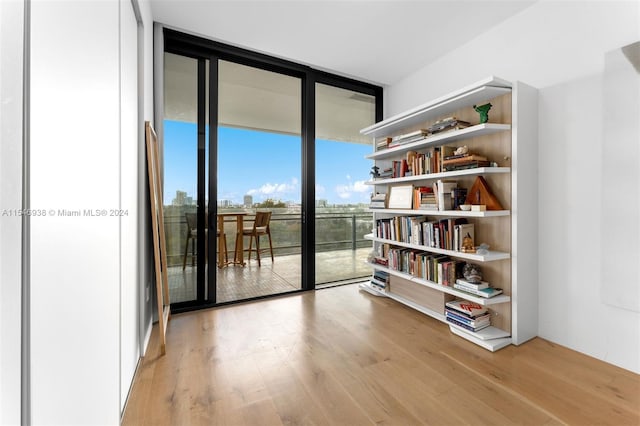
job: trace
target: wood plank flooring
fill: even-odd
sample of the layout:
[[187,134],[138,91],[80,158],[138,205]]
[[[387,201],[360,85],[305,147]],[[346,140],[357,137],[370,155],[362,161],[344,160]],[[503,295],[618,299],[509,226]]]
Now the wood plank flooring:
[[155,328],[148,352],[137,374],[123,419],[123,425],[432,425],[512,425],[595,424],[640,425],[640,376],[538,338],[518,347],[511,346],[492,354],[450,333],[446,325],[388,299],[378,298],[358,291],[356,286],[348,285],[275,299],[177,315],[171,319],[167,333],[167,355],[160,357]]

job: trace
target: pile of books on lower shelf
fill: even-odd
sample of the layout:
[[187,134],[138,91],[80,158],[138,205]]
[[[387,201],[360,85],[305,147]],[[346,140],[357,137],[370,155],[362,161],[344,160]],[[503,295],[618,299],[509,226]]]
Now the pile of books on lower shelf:
[[467,330],[472,332],[476,332],[490,326],[490,314],[486,308],[476,303],[464,300],[456,300],[445,303],[445,316],[446,320]]
[[387,286],[389,282],[389,275],[387,272],[379,270],[375,270],[370,280],[370,283],[373,288],[380,291],[386,291]]
[[454,288],[470,294],[476,296],[478,296],[486,298],[490,298],[498,295],[502,293],[502,289],[496,288],[491,287],[487,282],[482,281],[478,283],[472,283],[467,280],[462,278],[458,278],[453,286]]

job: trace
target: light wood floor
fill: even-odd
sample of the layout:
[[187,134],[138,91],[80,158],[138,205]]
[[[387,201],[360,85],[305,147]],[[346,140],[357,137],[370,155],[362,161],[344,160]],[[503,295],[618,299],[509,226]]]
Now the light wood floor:
[[472,424],[508,425],[591,424],[640,425],[640,376],[580,354],[538,338],[518,347],[508,347],[495,353],[490,353],[450,333],[446,325],[391,301],[358,292],[357,287],[350,285],[263,301],[173,316],[169,324],[167,355],[159,358],[156,333],[137,375],[123,420],[123,425],[357,425]]

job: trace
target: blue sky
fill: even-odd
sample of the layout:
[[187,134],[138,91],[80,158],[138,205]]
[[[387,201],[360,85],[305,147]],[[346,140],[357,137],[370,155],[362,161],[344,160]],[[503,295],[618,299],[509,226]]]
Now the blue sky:
[[[301,148],[300,137],[241,129],[220,127],[219,132],[218,163],[218,198],[241,204],[245,195],[251,194],[255,203],[269,198],[300,203],[301,196]],[[322,140],[316,140],[316,199],[326,199],[331,204],[347,204],[368,202],[372,188],[362,183],[368,179],[371,161],[363,158],[372,150],[371,145],[364,145]],[[197,172],[197,133],[195,124],[164,120],[165,204],[170,204],[178,190],[185,191],[195,199]]]

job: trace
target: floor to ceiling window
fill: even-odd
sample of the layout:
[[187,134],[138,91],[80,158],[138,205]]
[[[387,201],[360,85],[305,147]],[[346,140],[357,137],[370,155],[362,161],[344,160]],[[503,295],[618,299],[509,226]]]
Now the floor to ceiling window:
[[[218,270],[216,277],[216,302],[221,303],[283,293],[301,289],[301,223],[301,154],[302,83],[300,78],[223,60],[218,61],[217,201],[218,221],[222,220],[226,244],[227,259]],[[240,218],[245,230],[241,233],[237,232]],[[243,240],[241,246],[237,240],[241,234]],[[261,218],[265,218],[265,223],[255,223]]]
[[315,255],[315,286],[328,285],[356,280],[370,274],[372,270],[364,263],[372,245],[362,237],[372,229],[372,215],[368,211],[371,189],[365,182],[369,177],[370,162],[363,157],[373,149],[371,139],[360,135],[359,130],[375,123],[376,101],[375,96],[316,82],[315,89],[315,121],[316,125],[315,158],[315,224],[316,228]]
[[363,184],[370,166],[363,157],[371,148],[371,142],[360,137],[358,131],[381,118],[381,88],[318,71],[304,66],[165,29],[163,151],[164,192],[170,293],[173,311],[251,299],[289,292],[313,289],[317,285],[340,282],[365,276],[364,260],[369,246],[361,237],[371,229],[371,217],[366,211],[370,191]]

